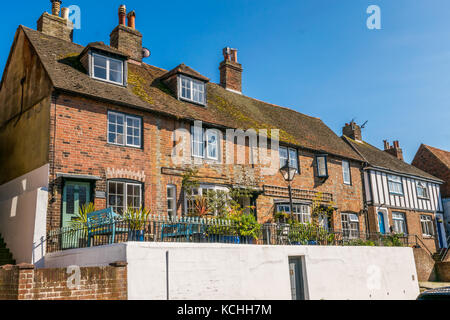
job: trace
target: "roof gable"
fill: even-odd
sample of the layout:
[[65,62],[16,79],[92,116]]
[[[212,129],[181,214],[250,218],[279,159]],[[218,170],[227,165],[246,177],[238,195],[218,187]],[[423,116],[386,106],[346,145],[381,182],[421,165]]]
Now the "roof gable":
[[368,163],[372,166],[385,169],[393,172],[400,173],[420,177],[437,181],[441,181],[441,180],[432,175],[425,172],[405,162],[400,160],[394,156],[373,146],[368,143],[364,141],[357,141],[350,138],[344,135],[344,138],[366,161]]

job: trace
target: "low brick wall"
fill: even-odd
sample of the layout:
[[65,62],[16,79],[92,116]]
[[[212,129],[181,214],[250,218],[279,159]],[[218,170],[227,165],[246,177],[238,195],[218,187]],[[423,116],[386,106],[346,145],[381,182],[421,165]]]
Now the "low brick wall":
[[79,268],[79,275],[75,270],[61,269],[41,269],[35,270],[34,265],[23,264],[16,266],[4,266],[0,268],[0,300],[127,300],[127,264],[123,262],[118,262],[106,267],[85,267]]
[[435,269],[435,262],[428,252],[421,248],[413,248],[414,256],[417,272],[418,280],[421,282],[436,281],[437,277]]
[[436,263],[436,271],[438,279],[441,282],[450,282],[450,262],[439,262],[441,263]]

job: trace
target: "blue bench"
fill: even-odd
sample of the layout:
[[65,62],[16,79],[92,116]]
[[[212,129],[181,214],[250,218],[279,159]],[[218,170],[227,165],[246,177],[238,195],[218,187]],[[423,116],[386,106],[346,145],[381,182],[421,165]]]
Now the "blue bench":
[[164,241],[164,238],[177,238],[184,237],[189,241],[191,235],[192,237],[193,233],[193,224],[179,223],[177,224],[163,224],[161,227],[161,241]]
[[114,243],[116,233],[121,232],[128,232],[125,230],[120,230],[116,228],[116,220],[120,218],[121,216],[115,213],[112,208],[105,209],[87,214],[88,243],[88,246],[91,247],[91,240],[94,236],[101,235],[106,235],[110,236],[109,245]]

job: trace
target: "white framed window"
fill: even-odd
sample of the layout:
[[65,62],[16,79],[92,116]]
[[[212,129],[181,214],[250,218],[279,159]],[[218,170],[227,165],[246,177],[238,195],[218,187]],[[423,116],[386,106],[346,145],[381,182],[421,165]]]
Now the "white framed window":
[[[295,219],[299,222],[303,224],[306,224],[311,223],[311,210],[310,206],[306,205],[298,204],[294,204],[292,205],[293,209],[293,214]],[[277,211],[279,212],[283,212],[290,215],[291,214],[290,209],[290,204],[282,203],[284,204],[278,204],[277,207]]]
[[323,178],[327,178],[328,176],[327,157],[326,155],[317,155],[316,158],[317,171],[318,177]]
[[298,169],[297,170],[298,173],[299,171],[298,153],[297,149],[284,147],[280,147],[279,149],[280,167],[281,168],[283,168],[288,162],[290,167]]
[[175,185],[167,185],[167,213],[169,217],[176,217],[177,213],[177,194],[176,190],[177,190]]
[[432,237],[435,235],[434,230],[433,220],[431,216],[425,215],[421,215],[420,217],[423,236]]
[[343,237],[346,239],[358,239],[359,237],[359,218],[357,214],[349,213],[342,213],[341,215],[342,227]]
[[217,160],[219,159],[219,135],[217,131],[215,130],[208,129],[207,131],[206,129],[206,155],[208,159]]
[[114,213],[122,214],[126,212],[128,208],[131,208],[137,210],[141,208],[142,204],[142,184],[138,183],[133,183],[117,181],[108,181],[108,208],[111,207],[116,212]]
[[124,62],[120,60],[93,53],[92,56],[92,63],[93,67],[92,78],[113,83],[123,85]]
[[419,198],[428,199],[428,192],[426,184],[427,183],[419,182],[417,184],[417,194]]
[[349,161],[345,160],[343,160],[342,163],[343,174],[343,178],[344,184],[351,185],[351,178],[350,165]]
[[[184,211],[185,215],[191,215],[195,214],[195,202],[197,198],[197,197],[201,196],[208,197],[208,191],[213,191],[217,193],[227,194],[230,190],[226,187],[213,185],[201,185],[201,186],[197,188],[193,188],[191,193],[189,194],[185,192],[184,193]],[[217,214],[217,212],[214,213]]]
[[108,143],[118,145],[128,146],[133,147],[140,148],[141,146],[142,122],[140,117],[131,116],[116,112],[108,111]]
[[398,234],[402,234],[406,235],[407,233],[407,228],[406,223],[405,214],[400,212],[394,212],[392,213],[393,223],[393,231]]
[[215,129],[208,129],[206,130],[199,126],[191,126],[191,143],[192,155],[193,157],[210,159],[211,160],[219,160],[220,138],[219,131]]
[[392,175],[388,175],[388,188],[390,193],[399,195],[403,195],[403,187],[401,177]]
[[205,90],[206,86],[204,82],[199,81],[182,75],[179,75],[179,82],[180,86],[179,93],[180,98],[200,104],[205,105]]

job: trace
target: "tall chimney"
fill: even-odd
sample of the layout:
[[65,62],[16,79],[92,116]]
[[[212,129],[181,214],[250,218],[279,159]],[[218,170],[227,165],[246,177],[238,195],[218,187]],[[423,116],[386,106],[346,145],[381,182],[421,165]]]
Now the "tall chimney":
[[61,15],[60,14],[60,9],[62,2],[62,0],[50,0],[52,4],[52,15],[57,16]]
[[242,65],[238,63],[237,56],[237,49],[227,47],[223,49],[224,61],[220,65],[220,82],[222,86],[228,90],[239,93],[242,93],[242,74],[243,70]]
[[128,27],[134,30],[135,28],[135,22],[136,14],[134,10],[130,12],[127,17],[128,17]]
[[134,11],[131,11],[128,15],[128,25],[129,26],[125,25],[126,8],[123,4],[119,8],[119,25],[114,29],[110,35],[110,45],[128,55],[132,61],[135,61],[139,63],[142,62],[143,56],[142,38],[142,34],[135,29],[135,17],[136,15]]
[[51,0],[52,6],[52,14],[45,12],[42,14],[37,23],[37,30],[41,32],[50,36],[56,37],[68,41],[73,41],[73,31],[74,27],[72,22],[68,20],[68,15],[69,13],[67,8],[63,8],[63,17],[60,17],[61,6],[62,2],[61,0]]
[[126,7],[125,5],[121,5],[119,8],[119,14],[118,12],[119,18],[119,25],[125,25],[126,23]]
[[361,141],[362,141],[362,136],[361,127],[358,125],[353,121],[351,122],[346,124],[344,128],[343,129],[343,135],[344,135],[354,140]]
[[402,150],[399,145],[399,141],[394,141],[393,146],[390,146],[389,142],[386,140],[384,140],[384,146],[385,150],[384,151],[392,155],[398,159],[402,161],[404,161],[403,151]]

